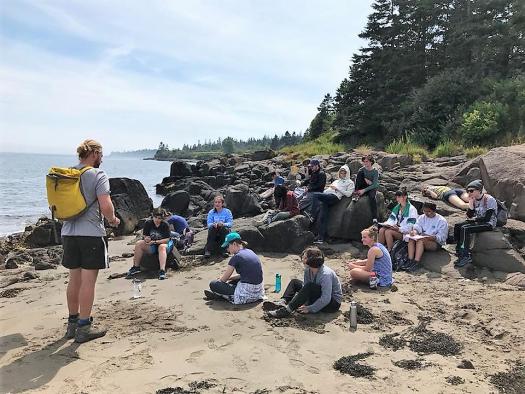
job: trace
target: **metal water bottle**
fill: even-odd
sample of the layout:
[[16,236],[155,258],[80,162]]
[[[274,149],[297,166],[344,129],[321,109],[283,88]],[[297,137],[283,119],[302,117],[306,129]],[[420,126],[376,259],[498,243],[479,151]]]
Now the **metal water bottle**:
[[371,272],[369,278],[369,285],[370,289],[377,289],[378,284],[378,280],[377,276],[375,272]]
[[279,293],[281,290],[281,276],[278,272],[275,277],[275,293]]
[[357,328],[357,305],[356,301],[351,301],[350,306],[350,325],[349,327],[350,331],[355,331]]
[[141,289],[142,285],[141,281],[137,279],[133,279],[132,282],[133,287],[132,298],[135,299],[140,298],[141,296]]

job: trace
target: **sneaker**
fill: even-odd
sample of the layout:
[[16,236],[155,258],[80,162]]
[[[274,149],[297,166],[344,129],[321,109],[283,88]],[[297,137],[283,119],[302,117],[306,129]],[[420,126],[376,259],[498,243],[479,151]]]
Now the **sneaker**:
[[414,260],[408,260],[407,264],[403,266],[403,270],[404,270],[407,272],[412,272],[416,271],[419,267],[419,262],[418,262]]
[[357,202],[359,200],[360,196],[358,194],[354,194],[352,197],[352,201],[355,202]]
[[[106,329],[99,329],[97,330],[92,327],[91,321],[89,324],[77,327],[75,335],[75,343],[83,343],[102,337],[106,335],[107,331]],[[92,317],[91,320],[92,322]]]
[[268,312],[268,316],[276,318],[284,318],[291,317],[292,313],[285,307],[282,307],[278,309],[273,311]]
[[221,295],[209,290],[204,290],[204,294],[207,299],[209,300],[228,301],[230,300],[226,297],[228,296]]
[[167,276],[165,271],[163,270],[159,270],[159,280],[163,280],[167,279]]
[[65,337],[67,339],[71,339],[75,338],[75,336],[78,324],[78,319],[77,319],[73,321],[68,321]]
[[205,249],[204,258],[210,258],[211,256],[211,252],[207,249]]
[[136,274],[141,272],[141,271],[140,267],[136,266],[132,266],[128,272],[127,276],[132,276]]
[[319,237],[315,238],[317,239],[314,239],[313,243],[316,244],[323,244],[324,242],[323,238]]
[[472,259],[470,255],[471,254],[466,254],[462,256],[455,262],[454,266],[457,268],[460,268],[472,263]]
[[375,217],[372,221],[372,226],[376,227],[377,228],[379,227],[378,222],[378,221]]
[[222,257],[226,258],[230,257],[229,253],[227,252],[223,252],[222,255]]
[[286,305],[283,299],[280,300],[276,302],[268,301],[263,302],[262,307],[263,311],[267,312],[274,311],[286,306]]

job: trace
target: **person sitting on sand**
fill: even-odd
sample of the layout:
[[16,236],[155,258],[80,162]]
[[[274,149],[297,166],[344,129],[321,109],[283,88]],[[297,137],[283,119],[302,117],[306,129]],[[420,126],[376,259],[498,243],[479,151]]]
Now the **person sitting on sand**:
[[378,233],[376,226],[371,226],[361,232],[363,245],[369,247],[366,259],[356,259],[348,261],[348,267],[350,270],[350,275],[353,280],[358,282],[369,283],[370,274],[374,272],[378,279],[378,286],[385,287],[391,286],[393,282],[392,275],[392,261],[389,253],[385,246],[377,242]]
[[224,207],[225,198],[221,195],[217,195],[214,199],[214,208],[209,211],[207,218],[208,235],[205,250],[204,257],[207,258],[211,257],[212,253],[218,253],[220,250],[220,246],[224,241],[226,235],[230,232],[233,225],[233,217],[231,211],[227,208]]
[[133,265],[128,272],[128,276],[132,276],[140,272],[140,263],[144,253],[153,254],[158,255],[159,263],[159,280],[163,280],[167,278],[166,273],[167,254],[172,252],[174,245],[172,240],[168,223],[164,220],[167,215],[165,210],[161,208],[155,208],[152,213],[152,218],[147,221],[144,225],[143,232],[143,239],[138,241],[135,245],[133,261]]
[[468,210],[468,194],[465,189],[457,188],[451,188],[448,186],[436,186],[423,184],[421,188],[422,194],[423,196],[437,200],[441,200],[463,210]]
[[355,189],[353,200],[358,200],[361,196],[368,195],[372,217],[374,223],[378,220],[376,196],[376,193],[379,186],[379,173],[377,169],[372,167],[375,161],[372,155],[367,155],[362,158],[363,167],[360,168],[356,176]]
[[[262,266],[260,259],[254,252],[246,247],[247,243],[242,240],[240,235],[236,232],[231,232],[226,237],[222,247],[227,248],[229,253],[233,255],[228,264],[226,269],[220,278],[211,282],[209,286],[211,291],[207,290],[204,291],[206,297],[211,300],[217,299],[222,300],[226,300],[235,304],[243,304],[255,302],[264,299],[265,295]],[[238,275],[232,275],[235,270]]]
[[[426,201],[423,205],[423,215],[419,216],[409,235],[404,238],[408,243],[408,263],[403,269],[410,272],[413,271],[419,267],[422,256],[425,250],[432,251],[436,251],[442,247],[446,242],[448,235],[448,224],[445,218],[436,212],[436,204]],[[416,240],[408,237],[419,236]]]
[[339,202],[343,196],[351,197],[354,191],[354,183],[350,178],[350,171],[348,165],[343,165],[338,172],[338,179],[334,180],[328,187],[326,187],[323,193],[314,193],[312,205],[312,216],[315,221],[319,216],[318,235],[314,242],[322,244],[326,237],[329,208]]
[[268,310],[268,316],[276,318],[283,318],[290,317],[296,311],[302,314],[316,313],[321,312],[333,313],[340,309],[342,298],[342,290],[339,278],[333,270],[324,264],[324,256],[322,251],[316,247],[309,247],[303,251],[301,258],[304,266],[304,282],[298,279],[292,279],[287,286],[282,298],[283,304],[268,302],[263,303],[263,309]]
[[395,197],[398,204],[393,208],[391,213],[386,222],[379,224],[379,243],[386,244],[388,251],[391,251],[394,244],[395,240],[401,240],[404,234],[408,234],[411,230],[417,219],[418,215],[417,209],[410,203],[407,190],[404,188],[395,192]]
[[467,191],[469,195],[469,208],[466,213],[468,218],[467,221],[457,223],[454,228],[454,239],[457,243],[456,248],[458,259],[455,263],[455,267],[462,267],[472,262],[470,247],[471,234],[489,231],[493,230],[496,226],[497,220],[496,214],[498,209],[496,199],[490,195],[484,192],[482,180],[476,180],[471,182],[467,186]]

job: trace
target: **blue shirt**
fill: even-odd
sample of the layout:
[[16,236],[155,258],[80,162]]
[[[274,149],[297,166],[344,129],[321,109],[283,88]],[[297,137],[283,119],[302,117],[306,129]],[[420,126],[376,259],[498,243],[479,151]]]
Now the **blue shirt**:
[[240,275],[240,282],[247,283],[257,285],[263,283],[263,277],[262,266],[259,258],[252,250],[243,248],[229,260],[229,265],[235,268],[236,272]]
[[378,282],[379,286],[388,286],[392,285],[392,264],[390,255],[387,249],[380,243],[375,243],[374,246],[379,248],[383,252],[383,256],[375,259],[373,268],[371,269],[377,274]]
[[207,227],[210,228],[212,227],[214,223],[223,222],[225,227],[231,228],[233,224],[233,218],[232,214],[230,210],[226,208],[222,208],[221,212],[218,212],[214,209],[210,210],[207,217]]
[[174,226],[174,231],[178,233],[179,234],[183,234],[184,230],[189,227],[187,222],[185,218],[178,215],[173,215],[166,221],[170,224]]

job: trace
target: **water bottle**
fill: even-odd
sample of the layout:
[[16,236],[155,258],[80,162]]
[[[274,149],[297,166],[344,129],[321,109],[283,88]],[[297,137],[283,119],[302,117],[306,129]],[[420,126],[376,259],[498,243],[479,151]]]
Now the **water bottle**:
[[140,280],[134,279],[132,281],[133,289],[132,298],[135,299],[140,298],[141,296],[141,290],[142,284]]
[[355,331],[357,328],[357,305],[356,301],[351,301],[350,306],[350,327],[349,325],[350,331]]
[[378,280],[377,276],[375,272],[371,272],[369,278],[369,285],[370,289],[377,289],[378,284]]
[[279,293],[281,290],[281,276],[278,272],[275,277],[275,293]]

